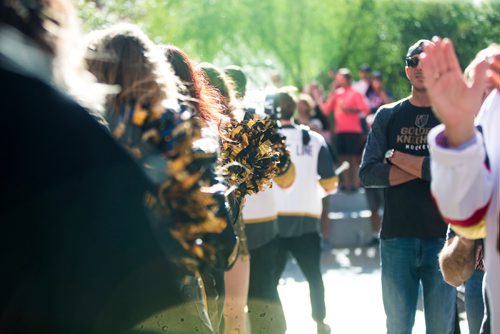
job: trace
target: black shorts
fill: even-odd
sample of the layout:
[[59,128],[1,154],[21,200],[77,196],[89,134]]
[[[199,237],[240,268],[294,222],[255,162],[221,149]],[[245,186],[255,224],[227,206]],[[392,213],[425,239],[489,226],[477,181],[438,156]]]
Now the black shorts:
[[357,155],[361,154],[363,149],[362,140],[362,133],[341,133],[336,135],[335,140],[336,138],[336,147],[338,155]]

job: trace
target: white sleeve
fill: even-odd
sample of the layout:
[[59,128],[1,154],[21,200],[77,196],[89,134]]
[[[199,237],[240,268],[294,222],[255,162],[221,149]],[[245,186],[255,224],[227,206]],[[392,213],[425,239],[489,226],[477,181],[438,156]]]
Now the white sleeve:
[[444,218],[448,223],[465,227],[474,225],[480,222],[484,217],[491,199],[494,181],[488,165],[486,153],[481,134],[476,130],[475,142],[461,150],[440,146],[437,141],[438,137],[443,135],[444,125],[440,125],[431,130],[428,137],[429,148],[431,159],[431,191]]

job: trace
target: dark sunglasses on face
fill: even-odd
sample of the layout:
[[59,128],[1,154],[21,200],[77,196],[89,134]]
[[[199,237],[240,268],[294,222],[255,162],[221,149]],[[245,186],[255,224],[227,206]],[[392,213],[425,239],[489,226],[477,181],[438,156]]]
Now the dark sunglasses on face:
[[417,67],[419,63],[419,59],[418,56],[416,57],[409,57],[405,58],[406,65],[413,68]]

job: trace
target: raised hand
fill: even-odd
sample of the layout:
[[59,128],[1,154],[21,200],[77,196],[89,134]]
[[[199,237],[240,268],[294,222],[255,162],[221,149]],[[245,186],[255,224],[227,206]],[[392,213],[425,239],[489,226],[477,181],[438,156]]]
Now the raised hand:
[[474,119],[481,106],[483,93],[487,83],[486,71],[489,64],[485,61],[480,62],[474,70],[473,81],[469,86],[465,81],[451,40],[434,37],[433,44],[426,45],[424,53],[420,54],[420,59],[426,87],[432,104],[433,110],[445,126],[446,135],[450,146],[459,146],[474,136]]

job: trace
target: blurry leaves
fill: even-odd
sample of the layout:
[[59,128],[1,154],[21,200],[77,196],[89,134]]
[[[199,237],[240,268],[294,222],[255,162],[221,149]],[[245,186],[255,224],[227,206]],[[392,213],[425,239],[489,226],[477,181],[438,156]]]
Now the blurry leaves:
[[301,85],[319,77],[325,86],[329,84],[325,73],[329,67],[349,67],[357,79],[357,70],[361,64],[368,63],[373,69],[383,71],[387,88],[398,98],[409,94],[409,84],[405,76],[403,59],[408,47],[421,38],[429,39],[436,35],[451,37],[456,45],[461,64],[464,68],[479,50],[491,43],[500,41],[500,0],[484,0],[477,6],[473,0],[439,1],[417,0],[293,0],[130,0],[100,1],[78,0],[82,20],[87,31],[120,20],[125,20],[140,24],[156,42],[176,44],[197,60],[229,64],[269,66],[282,70],[282,76],[286,84]]

